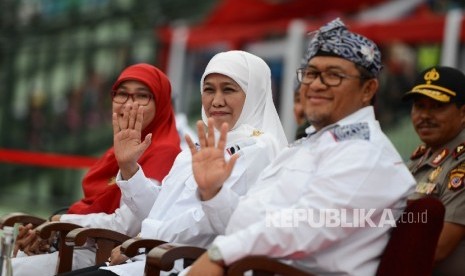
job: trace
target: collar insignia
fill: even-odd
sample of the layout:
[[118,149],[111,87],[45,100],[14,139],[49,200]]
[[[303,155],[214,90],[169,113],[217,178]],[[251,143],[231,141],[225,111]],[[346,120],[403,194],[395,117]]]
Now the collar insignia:
[[422,156],[426,153],[427,149],[425,145],[421,145],[417,147],[411,155],[410,158],[410,160],[414,160],[417,159]]
[[450,151],[446,148],[444,149],[433,159],[432,164],[436,166],[440,164],[443,160],[444,161],[447,156],[449,152]]
[[456,147],[453,153],[453,157],[456,159],[463,153],[465,152],[465,143],[462,143]]

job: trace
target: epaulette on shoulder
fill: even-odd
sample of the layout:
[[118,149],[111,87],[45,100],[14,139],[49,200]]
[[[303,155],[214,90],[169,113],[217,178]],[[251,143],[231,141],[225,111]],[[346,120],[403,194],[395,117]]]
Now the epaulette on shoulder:
[[414,150],[410,157],[410,160],[415,160],[419,158],[425,154],[427,150],[427,147],[424,145],[420,145]]
[[460,155],[461,156],[465,151],[465,142],[464,142],[460,144],[454,149],[454,150],[452,154],[455,159],[458,159]]
[[356,123],[348,125],[344,125],[333,128],[335,129],[330,130],[330,132],[336,141],[342,141],[359,139],[364,140],[369,140],[370,138],[370,133],[369,126],[367,122],[359,122],[361,123]]

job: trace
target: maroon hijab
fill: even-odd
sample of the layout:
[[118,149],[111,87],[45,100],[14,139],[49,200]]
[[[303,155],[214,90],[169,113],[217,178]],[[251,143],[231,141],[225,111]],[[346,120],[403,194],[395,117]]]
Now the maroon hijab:
[[[134,80],[142,82],[153,92],[156,109],[156,114],[153,120],[142,132],[142,137],[145,137],[148,133],[152,133],[152,143],[138,161],[142,168],[146,177],[158,180],[160,182],[168,173],[173,163],[175,158],[180,151],[180,139],[176,129],[175,118],[171,102],[171,85],[166,75],[154,66],[147,64],[141,63],[127,67],[120,75],[112,87],[115,91],[121,83],[128,80]],[[68,213],[73,214],[81,214],[98,213],[103,212],[109,214],[113,213],[120,205],[121,192],[119,188],[115,183],[115,178],[119,168],[114,153],[114,149],[110,148],[90,169],[83,179],[82,186],[84,194],[84,198],[74,204],[69,208]]]

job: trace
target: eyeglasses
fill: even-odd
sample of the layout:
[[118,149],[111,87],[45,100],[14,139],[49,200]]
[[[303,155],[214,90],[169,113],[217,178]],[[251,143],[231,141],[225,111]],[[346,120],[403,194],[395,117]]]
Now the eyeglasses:
[[144,93],[137,93],[131,94],[124,91],[120,91],[116,90],[118,91],[112,91],[112,98],[113,102],[120,104],[123,104],[127,102],[130,96],[132,99],[132,101],[136,102],[140,105],[143,106],[148,105],[153,96],[152,94]]
[[341,84],[343,79],[355,78],[360,79],[365,79],[361,76],[356,76],[348,75],[343,73],[331,71],[319,71],[314,69],[306,68],[298,68],[297,71],[297,78],[300,83],[305,84],[310,84],[314,81],[320,76],[320,81],[324,84],[329,87],[335,87]]

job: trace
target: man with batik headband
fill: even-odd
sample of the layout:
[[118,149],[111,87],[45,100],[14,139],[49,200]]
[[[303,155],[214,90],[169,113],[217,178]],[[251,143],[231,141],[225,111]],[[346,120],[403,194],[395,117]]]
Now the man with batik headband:
[[[413,192],[415,181],[401,157],[381,129],[374,115],[372,100],[378,88],[377,76],[382,67],[380,53],[376,45],[367,38],[349,31],[340,19],[336,19],[312,34],[304,66],[297,71],[305,113],[311,125],[306,131],[308,136],[297,141],[282,151],[276,158],[260,175],[257,182],[245,197],[241,198],[229,222],[224,235],[218,236],[206,253],[200,257],[187,273],[191,275],[223,275],[223,266],[250,255],[266,255],[283,261],[317,275],[375,275],[381,255],[388,241],[390,230],[406,205],[407,197]],[[209,168],[215,167],[215,163],[206,160],[193,171],[199,185],[209,185],[205,177]],[[340,220],[349,223],[345,225],[326,223],[324,218],[327,210],[331,210]],[[356,214],[361,210],[370,214],[370,223],[358,224],[361,218]],[[389,210],[390,219],[386,220],[385,210]],[[214,184],[218,179],[210,179]]]
[[381,59],[381,54],[376,44],[367,38],[358,34],[349,31],[338,17],[330,23],[322,27],[318,30],[309,34],[310,40],[308,49],[305,55],[305,61],[315,56],[329,56],[342,57],[355,63],[355,65],[363,70],[369,71],[364,77],[376,77],[382,68]]
[[423,71],[419,75],[412,90],[404,94],[404,100],[412,101],[411,117],[414,128],[424,144],[418,147],[412,155],[409,167],[418,182],[415,193],[412,197],[414,199],[426,196],[433,196],[439,198],[446,207],[445,222],[439,240],[435,258],[436,264],[435,275],[463,275],[465,268],[464,258],[465,254],[465,135],[464,127],[465,123],[465,75],[457,69],[443,66],[434,66]]

